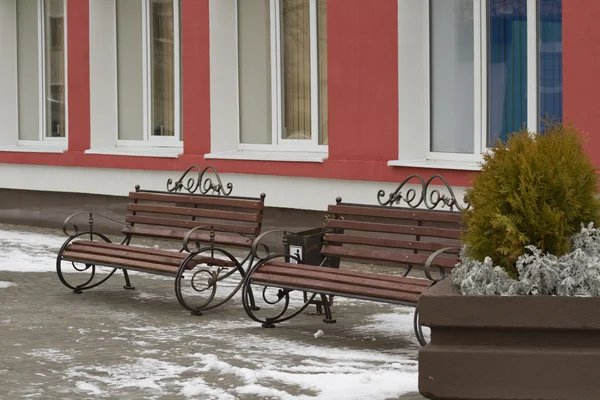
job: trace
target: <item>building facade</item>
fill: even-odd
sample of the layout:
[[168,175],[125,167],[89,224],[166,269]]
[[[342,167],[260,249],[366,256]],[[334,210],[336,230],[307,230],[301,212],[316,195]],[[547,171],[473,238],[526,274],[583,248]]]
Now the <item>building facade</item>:
[[163,189],[166,179],[194,164],[215,166],[235,187],[235,194],[253,196],[266,191],[268,206],[321,210],[339,195],[350,201],[375,202],[377,188],[391,188],[411,174],[443,174],[453,186],[466,188],[487,146],[524,126],[535,132],[543,131],[542,118],[570,121],[589,135],[585,147],[596,165],[600,165],[600,114],[595,110],[595,93],[600,87],[600,24],[600,2],[593,0],[141,0],[0,0],[0,115],[4,126],[0,131],[0,188],[116,195],[124,195],[137,184],[149,189]]

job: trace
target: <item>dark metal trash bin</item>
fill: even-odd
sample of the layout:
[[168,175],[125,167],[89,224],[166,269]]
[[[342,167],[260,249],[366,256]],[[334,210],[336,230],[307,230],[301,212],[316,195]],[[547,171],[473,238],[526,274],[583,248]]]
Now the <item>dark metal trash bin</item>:
[[[339,268],[340,261],[338,257],[329,257],[326,263],[323,264],[325,257],[321,255],[321,248],[323,244],[323,237],[325,233],[331,232],[331,229],[321,228],[315,228],[309,230],[287,234],[287,246],[285,250],[287,254],[297,255],[301,259],[304,264],[313,265],[317,266],[322,265],[328,267]],[[291,259],[289,262],[296,263],[296,259]]]
[[[286,253],[298,256],[304,264],[335,268],[339,268],[340,264],[340,257],[329,257],[326,259],[321,253],[321,248],[323,244],[323,237],[325,233],[332,232],[332,229],[320,228],[315,228],[309,230],[287,234],[287,240]],[[318,296],[310,303],[316,305],[316,314],[322,314],[322,302]],[[331,307],[333,304],[333,296],[328,296],[328,302]],[[308,301],[308,294],[304,291],[304,301]],[[296,259],[290,259],[290,263],[297,263]]]

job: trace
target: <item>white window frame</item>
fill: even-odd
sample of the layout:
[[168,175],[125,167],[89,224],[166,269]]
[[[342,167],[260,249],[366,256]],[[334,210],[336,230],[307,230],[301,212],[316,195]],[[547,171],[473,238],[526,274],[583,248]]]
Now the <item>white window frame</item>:
[[[411,53],[421,59],[415,68],[420,68],[424,71],[420,73],[413,69],[417,82],[403,87],[402,82],[407,82],[408,77],[400,75],[410,73],[405,69],[399,67],[399,103],[401,108],[410,104],[411,97],[416,99],[414,90],[423,90],[424,95],[416,102],[415,107],[422,107],[423,113],[399,110],[399,160],[390,160],[387,165],[477,170],[484,154],[490,150],[487,145],[488,135],[488,105],[487,96],[488,74],[487,68],[488,58],[487,48],[488,36],[488,0],[473,0],[474,10],[474,132],[474,154],[437,152],[431,151],[431,52],[430,0],[424,1],[421,5],[407,4],[412,0],[399,0],[399,42],[400,50],[411,44],[403,37],[407,32],[401,29],[409,16],[402,16],[404,11],[417,13],[416,24],[420,23],[425,26],[421,28],[415,25],[411,28],[420,39],[421,48],[425,49],[421,54],[413,53],[422,50],[410,49]],[[527,0],[527,127],[530,132],[537,133],[538,110],[538,0]],[[414,128],[426,132],[422,141],[409,137],[414,134]],[[404,51],[399,51],[399,65],[406,64],[402,59]],[[401,148],[408,143],[410,151]]]
[[[284,128],[283,124],[284,108],[284,96],[283,79],[284,69],[282,61],[281,24],[281,15],[280,0],[270,0],[270,33],[271,75],[271,144],[250,144],[241,142],[241,135],[238,135],[238,149],[249,151],[265,151],[308,152],[312,151],[323,153],[328,152],[328,145],[318,144],[321,136],[320,127],[320,116],[319,63],[318,34],[318,0],[309,0],[310,45],[311,105],[311,139],[304,140],[300,139],[283,139]],[[236,16],[237,14],[237,0],[236,2]],[[236,20],[236,31],[238,26]],[[241,98],[238,93],[238,100]]]
[[38,105],[40,112],[39,119],[38,140],[24,140],[19,138],[20,130],[19,122],[17,119],[17,147],[41,147],[66,148],[68,144],[69,119],[68,112],[68,76],[67,17],[67,0],[62,0],[63,4],[64,20],[64,62],[65,68],[64,72],[65,100],[65,137],[47,137],[47,118],[48,112],[46,102],[48,95],[46,87],[47,80],[46,67],[47,69],[46,52],[46,33],[45,6],[46,0],[37,0],[38,43],[38,80],[39,84],[38,91]]
[[[133,140],[119,139],[119,129],[117,129],[116,136],[117,147],[133,148],[140,147],[182,147],[181,134],[181,66],[180,47],[181,43],[180,22],[180,0],[173,0],[173,6],[174,52],[174,136],[158,136],[152,135],[152,100],[151,63],[152,57],[151,52],[150,11],[150,0],[140,0],[142,5],[143,53],[142,55],[144,68],[142,72],[143,84],[143,140]],[[116,6],[115,8],[115,22],[116,20]],[[115,52],[117,48],[117,44],[115,44]],[[118,102],[117,104],[117,115],[118,113]],[[117,56],[115,53],[115,60]]]

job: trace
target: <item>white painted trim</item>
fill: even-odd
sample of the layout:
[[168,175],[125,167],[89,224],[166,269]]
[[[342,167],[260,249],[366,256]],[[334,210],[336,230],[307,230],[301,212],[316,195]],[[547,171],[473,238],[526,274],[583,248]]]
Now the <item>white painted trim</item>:
[[[489,120],[488,111],[488,44],[488,23],[487,14],[488,10],[487,5],[487,0],[480,0],[480,12],[481,18],[479,19],[481,36],[479,43],[480,47],[480,76],[479,89],[481,102],[479,115],[480,117],[480,145],[479,149],[481,154],[485,153],[489,151],[488,143],[488,124]],[[475,147],[476,151],[479,148]]]
[[46,34],[45,11],[45,0],[38,0],[37,4],[38,34],[38,108],[40,115],[38,123],[38,140],[42,141],[46,138],[47,124],[47,120],[46,99],[47,95],[46,90],[46,53],[45,38]]
[[531,132],[537,132],[538,118],[538,59],[539,55],[538,50],[538,0],[527,0],[527,129]]
[[[142,100],[143,108],[143,142],[147,142],[150,136],[152,114],[151,116],[151,102],[152,96],[151,73],[152,63],[150,39],[150,13],[149,0],[137,0],[141,1],[142,25],[142,43],[143,47],[142,56],[142,64],[144,67],[142,71],[142,78],[143,82],[142,86],[143,102]],[[117,145],[122,145],[123,141],[118,139]]]
[[205,154],[204,159],[218,159],[241,160],[274,161],[297,162],[302,162],[323,163],[324,160],[328,158],[328,153],[319,152],[281,151],[283,150],[274,151],[273,149],[266,149],[262,151],[250,150],[241,150],[225,152]]
[[425,29],[423,32],[423,41],[428,45],[423,49],[426,61],[423,66],[423,74],[425,77],[423,84],[425,89],[424,96],[423,110],[426,114],[424,121],[425,145],[425,151],[428,159],[430,158],[432,145],[432,121],[432,111],[431,100],[432,96],[431,91],[432,90],[431,57],[432,40],[431,35],[431,0],[428,0],[423,2],[425,22],[424,23]]
[[320,75],[319,71],[318,30],[318,15],[317,0],[310,0],[309,5],[309,24],[310,30],[309,38],[310,46],[310,59],[311,105],[311,145],[315,146],[319,146],[319,138],[321,135],[320,129],[319,90],[319,81]]
[[487,139],[487,99],[484,95],[488,92],[483,88],[487,86],[487,53],[486,49],[487,35],[487,0],[474,0],[474,83],[474,140],[474,150],[475,156],[480,158],[480,155],[484,150]]
[[32,141],[19,141],[19,144],[15,146],[0,146],[0,152],[15,152],[38,153],[64,153],[68,149],[63,146],[56,146],[48,145],[48,143],[39,143],[41,142],[30,140]]
[[64,96],[65,100],[65,136],[64,140],[66,140],[68,145],[69,129],[69,74],[68,51],[68,7],[67,0],[63,0],[63,4],[64,32],[64,58],[65,56],[64,65],[65,65],[64,70],[65,77],[64,78],[65,92]]
[[15,146],[17,142],[19,134],[19,104],[17,42],[17,26],[16,1],[12,0],[0,0],[0,49],[2,49],[2,60],[0,63],[0,87],[3,89],[0,92],[0,121],[2,121],[2,130],[0,130],[0,146]]
[[291,140],[275,145],[269,144],[246,144],[242,143],[238,145],[238,150],[249,151],[274,151],[310,153],[328,153],[328,145],[322,145],[314,146],[300,140],[297,141]]
[[[93,194],[119,196],[126,196],[138,184],[145,190],[165,190],[167,178],[176,179],[181,176],[181,171],[153,171],[122,169],[22,165],[8,164],[0,164],[0,174],[3,188],[14,189]],[[258,197],[261,192],[266,193],[265,205],[271,207],[280,207],[298,209],[326,211],[328,204],[334,204],[336,197],[341,196],[345,202],[377,204],[377,193],[382,188],[387,194],[394,190],[400,182],[385,182],[353,181],[333,179],[248,174],[237,174],[221,173],[223,183],[233,183],[233,195]],[[454,187],[456,196],[461,199],[464,194],[464,187]]]
[[174,48],[173,64],[174,72],[174,121],[174,134],[177,141],[181,142],[182,136],[182,121],[181,114],[182,116],[181,108],[182,110],[181,86],[182,82],[181,77],[181,31],[180,27],[181,23],[180,0],[173,0],[173,10]]
[[[88,154],[114,155],[127,156],[148,157],[159,158],[177,158],[184,153],[182,147],[176,148],[172,148],[152,146],[142,146],[133,144],[132,146],[122,146],[93,149],[87,150],[83,153]],[[129,142],[135,142],[134,140]]]
[[398,92],[399,96],[398,119],[399,142],[398,155],[398,160],[425,159],[428,147],[429,123],[429,109],[428,105],[429,81],[428,69],[429,61],[429,53],[426,49],[429,45],[429,24],[428,1],[398,0]]
[[401,167],[427,168],[443,170],[458,170],[477,171],[481,170],[480,161],[466,161],[462,160],[460,161],[438,160],[422,159],[424,160],[392,160],[388,161],[388,166]]
[[[280,0],[270,0],[270,12],[271,66],[271,119],[271,144],[274,145],[278,144],[280,139],[283,135],[283,118],[285,110],[283,100],[284,96],[284,86],[282,82],[283,69],[281,57],[283,46],[281,42],[281,21]],[[242,145],[241,136],[239,136],[239,144]]]

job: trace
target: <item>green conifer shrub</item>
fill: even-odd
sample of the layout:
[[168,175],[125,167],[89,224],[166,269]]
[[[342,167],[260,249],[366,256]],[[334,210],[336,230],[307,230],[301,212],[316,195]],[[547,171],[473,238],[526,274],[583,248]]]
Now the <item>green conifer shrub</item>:
[[600,222],[600,200],[597,196],[597,175],[593,164],[583,149],[581,134],[572,125],[550,122],[546,124],[545,134],[535,135],[524,130],[510,135],[505,145],[501,141],[485,155],[481,172],[474,176],[472,187],[467,190],[466,197],[472,207],[464,213],[467,229],[463,237],[466,256],[483,262],[489,256],[495,265],[499,265],[513,278],[517,277],[516,261],[525,251],[525,246],[532,245],[544,252],[559,256],[570,251],[572,236],[581,229],[581,223]]

